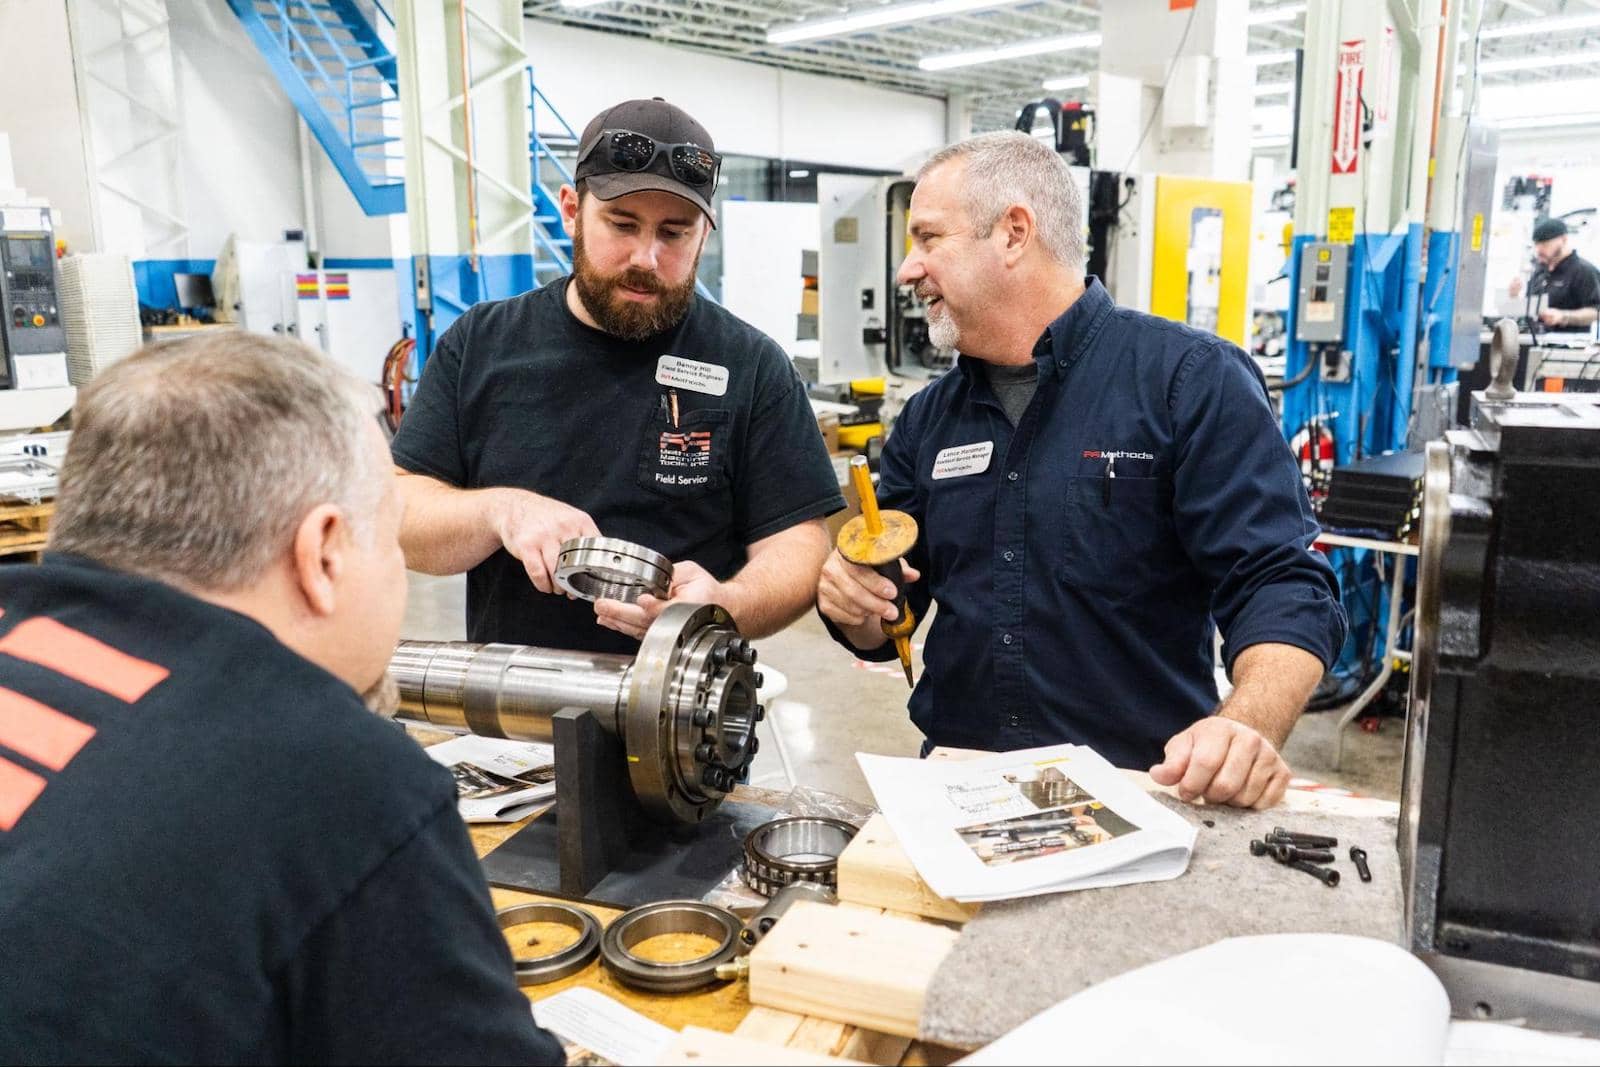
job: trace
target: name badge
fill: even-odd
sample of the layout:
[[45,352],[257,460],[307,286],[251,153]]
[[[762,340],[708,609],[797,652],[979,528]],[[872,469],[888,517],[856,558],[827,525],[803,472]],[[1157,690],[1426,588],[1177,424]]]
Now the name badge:
[[983,473],[989,469],[994,448],[993,440],[943,449],[936,455],[931,475],[935,481]]
[[664,386],[680,388],[714,396],[726,395],[730,375],[727,367],[663,354],[658,360],[655,382]]

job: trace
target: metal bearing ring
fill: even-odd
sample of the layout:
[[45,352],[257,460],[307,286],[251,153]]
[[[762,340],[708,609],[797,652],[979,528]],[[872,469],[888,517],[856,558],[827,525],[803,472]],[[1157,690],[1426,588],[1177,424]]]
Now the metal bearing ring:
[[831,889],[837,889],[837,865],[839,857],[857,833],[857,827],[841,820],[821,817],[791,817],[771,821],[750,832],[745,839],[742,878],[749,887],[770,898],[790,883],[805,881],[817,883]]
[[[648,992],[668,993],[690,991],[717,982],[716,969],[739,954],[742,923],[731,911],[695,901],[666,901],[634,908],[616,919],[605,930],[600,947],[602,961],[611,974],[625,985]],[[630,950],[645,941],[658,936],[677,933],[700,934],[714,939],[718,946],[706,955],[679,962],[661,962],[643,959]]]
[[585,600],[612,599],[634,604],[646,592],[662,600],[668,596],[673,570],[671,560],[648,548],[625,540],[601,537],[582,537],[564,541],[559,549],[555,577],[556,584],[571,595]]
[[513,960],[519,985],[537,985],[552,982],[575,973],[589,964],[600,951],[601,931],[598,920],[588,911],[569,905],[557,903],[528,903],[501,909],[496,914],[501,930],[528,922],[551,922],[572,928],[580,933],[576,941],[551,953],[533,957],[517,957]]

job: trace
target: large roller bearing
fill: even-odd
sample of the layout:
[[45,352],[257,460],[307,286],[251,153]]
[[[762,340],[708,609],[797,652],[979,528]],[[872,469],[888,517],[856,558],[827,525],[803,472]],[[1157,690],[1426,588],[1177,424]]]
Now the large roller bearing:
[[671,603],[647,632],[633,666],[623,736],[628,754],[629,777],[640,802],[658,817],[692,823],[701,821],[742,778],[757,749],[756,724],[764,714],[757,700],[756,650],[733,627],[732,619],[720,606]]

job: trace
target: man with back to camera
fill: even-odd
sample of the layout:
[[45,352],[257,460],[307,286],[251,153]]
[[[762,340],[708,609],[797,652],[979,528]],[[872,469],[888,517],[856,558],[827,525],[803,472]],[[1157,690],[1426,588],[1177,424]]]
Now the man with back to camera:
[[[1539,266],[1527,284],[1531,297],[1547,297],[1537,317],[1544,326],[1554,329],[1582,329],[1592,326],[1600,315],[1600,272],[1572,249],[1568,229],[1563,219],[1546,217],[1537,223],[1533,232],[1534,256]],[[1511,294],[1514,298],[1521,292],[1522,280],[1519,276],[1511,283]]]
[[779,345],[694,291],[697,264],[709,232],[720,160],[708,133],[684,111],[659,99],[626,101],[595,116],[582,134],[573,185],[559,190],[563,221],[573,240],[573,273],[531,293],[473,307],[440,338],[392,446],[407,510],[401,536],[411,568],[440,575],[467,571],[468,639],[628,653],[667,602],[645,595],[634,605],[604,599],[591,606],[553,594],[558,547],[569,538],[601,534],[643,544],[675,561],[670,599],[723,605],[746,636],[766,636],[793,621],[810,605],[828,542],[822,518],[844,504],[803,386]]
[[[957,366],[909,400],[886,443],[880,469],[879,503],[912,514],[922,531],[905,567],[911,604],[920,619],[938,602],[910,712],[930,744],[1006,751],[1068,741],[1091,746],[1119,767],[1144,767],[1187,799],[1265,808],[1282,797],[1290,772],[1277,751],[1345,637],[1334,574],[1312,545],[1318,529],[1254,363],[1234,345],[1191,328],[1115,306],[1098,281],[1084,276],[1082,206],[1068,167],[1055,153],[1024,133],[983,134],[937,153],[919,173],[909,216],[913,245],[897,277],[926,300],[934,343],[959,350]],[[818,606],[836,639],[869,660],[892,658],[880,621],[895,618],[890,582],[834,553],[824,564]],[[1212,669],[1214,616],[1235,690],[1219,707]]]
[[403,616],[407,585],[397,536],[401,507],[384,439],[359,384],[303,345],[259,335],[231,332],[143,348],[80,391],[47,554],[41,567],[0,567],[0,1060],[25,1062],[362,1063],[565,1063],[560,1045],[534,1024],[457,805],[453,778],[398,729],[366,710],[359,696],[384,674]]

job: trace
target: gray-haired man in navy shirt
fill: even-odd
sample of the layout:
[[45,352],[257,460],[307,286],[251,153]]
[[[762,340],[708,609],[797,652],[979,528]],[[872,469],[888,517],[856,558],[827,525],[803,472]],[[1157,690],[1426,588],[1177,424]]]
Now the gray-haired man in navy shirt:
[[[935,342],[961,352],[958,366],[910,400],[887,441],[881,464],[880,502],[918,518],[922,536],[905,567],[917,616],[938,603],[926,646],[927,672],[911,696],[911,716],[932,744],[1003,750],[1066,742],[1089,744],[1119,766],[1142,767],[1186,798],[1264,808],[1279,801],[1290,777],[1278,750],[1344,638],[1334,573],[1312,544],[1317,531],[1295,464],[1273,417],[1260,374],[1243,350],[1210,334],[1116,306],[1083,267],[1082,205],[1064,161],[1033,138],[1014,132],[978,136],[937,153],[923,168],[911,203],[912,245],[898,277],[925,298]],[[835,555],[824,565],[818,605],[836,638],[867,658],[891,658],[879,620],[894,617],[888,581]],[[1221,629],[1234,692],[1220,706],[1212,670],[1214,624]]]

